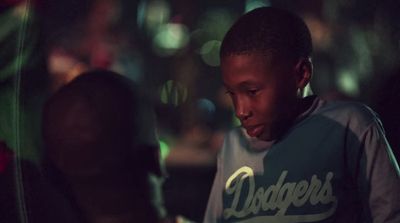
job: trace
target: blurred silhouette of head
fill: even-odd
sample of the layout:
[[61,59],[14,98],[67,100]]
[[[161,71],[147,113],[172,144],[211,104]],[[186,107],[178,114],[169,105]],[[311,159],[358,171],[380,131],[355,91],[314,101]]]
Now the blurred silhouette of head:
[[[90,175],[114,169],[122,168],[129,163],[135,152],[139,153],[150,146],[156,146],[155,128],[151,110],[148,101],[144,100],[136,85],[127,78],[110,71],[97,70],[82,74],[57,92],[48,102],[45,107],[43,121],[44,139],[47,153],[59,168],[67,173]],[[149,165],[145,163],[140,164],[135,165]]]
[[103,70],[94,70],[81,75],[63,87],[48,100],[45,106],[43,116],[43,135],[45,147],[45,157],[44,162],[45,172],[53,183],[74,203],[84,219],[88,222],[105,222],[112,218],[114,222],[156,222],[165,215],[162,202],[162,195],[158,192],[161,188],[157,176],[162,176],[159,157],[158,143],[155,133],[155,126],[152,109],[145,97],[135,84],[127,78],[114,72]]
[[[43,134],[47,154],[57,167],[66,174],[81,175],[93,175],[125,169],[130,165],[134,165],[129,168],[150,170],[158,173],[157,167],[154,167],[155,163],[150,164],[143,155],[148,156],[150,150],[158,151],[147,147],[157,147],[154,122],[150,105],[138,88],[132,81],[125,77],[110,71],[102,70],[96,70],[82,74],[62,88],[49,99],[44,109],[43,122]],[[141,159],[134,159],[141,155]]]

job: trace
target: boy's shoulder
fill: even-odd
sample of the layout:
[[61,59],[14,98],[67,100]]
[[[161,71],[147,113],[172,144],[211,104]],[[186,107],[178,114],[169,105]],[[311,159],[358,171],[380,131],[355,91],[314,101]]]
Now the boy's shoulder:
[[324,105],[320,108],[319,112],[322,114],[332,116],[346,116],[350,118],[356,118],[361,119],[367,122],[369,121],[369,122],[373,120],[377,117],[377,115],[371,108],[364,104],[360,102],[354,101],[326,101]]
[[378,114],[365,104],[358,102],[348,100],[350,101],[324,101],[320,107],[320,108],[315,111],[313,115],[320,115],[335,121],[339,123],[343,126],[346,126],[357,132],[363,131],[364,130],[374,123],[378,123],[380,125]]

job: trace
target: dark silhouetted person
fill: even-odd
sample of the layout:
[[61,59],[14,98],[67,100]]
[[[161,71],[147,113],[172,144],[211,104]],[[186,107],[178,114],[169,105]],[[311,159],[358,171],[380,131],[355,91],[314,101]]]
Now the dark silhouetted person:
[[101,223],[158,222],[165,214],[163,207],[160,189],[162,174],[159,161],[158,142],[156,138],[154,121],[150,103],[134,83],[124,76],[106,70],[95,70],[81,75],[62,88],[49,99],[44,109],[43,122],[43,134],[45,146],[45,172],[52,182],[70,201],[80,213],[81,219],[86,222]]
[[63,223],[80,223],[77,211],[73,207],[71,203],[60,193],[55,189],[41,173],[38,167],[29,161],[16,156],[14,152],[0,139],[0,223],[52,223],[56,222]]
[[316,96],[306,96],[306,90],[312,74],[312,64],[311,60],[312,44],[309,30],[301,18],[285,10],[268,7],[262,7],[249,12],[238,19],[227,33],[222,43],[220,52],[223,83],[232,99],[236,115],[240,119],[241,127],[234,129],[227,134],[218,159],[218,168],[209,200],[204,222],[208,223],[219,222],[288,222],[292,223],[309,222],[328,223],[361,222],[400,223],[400,185],[399,168],[384,134],[380,121],[371,109],[361,103],[338,101],[326,101]]

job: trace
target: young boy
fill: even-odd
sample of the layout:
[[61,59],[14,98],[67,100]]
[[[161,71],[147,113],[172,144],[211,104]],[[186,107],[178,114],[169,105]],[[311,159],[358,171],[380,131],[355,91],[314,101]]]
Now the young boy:
[[224,38],[220,51],[223,82],[233,102],[236,115],[241,121],[241,127],[228,132],[218,159],[218,168],[206,211],[204,222],[266,222],[270,223],[325,222],[400,222],[400,182],[398,165],[386,140],[379,120],[374,112],[362,104],[351,102],[327,102],[315,96],[304,97],[312,74],[312,65],[311,58],[312,44],[309,30],[300,18],[284,10],[268,7],[256,9],[244,15],[233,25]]

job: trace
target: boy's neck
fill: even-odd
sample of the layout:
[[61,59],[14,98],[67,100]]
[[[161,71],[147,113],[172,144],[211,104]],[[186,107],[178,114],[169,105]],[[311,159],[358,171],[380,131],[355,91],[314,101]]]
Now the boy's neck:
[[312,105],[314,101],[316,96],[313,96],[311,95],[303,98],[299,98],[297,103],[295,111],[293,115],[289,121],[288,119],[286,123],[281,123],[283,124],[282,127],[279,132],[276,136],[278,136],[273,140],[279,141],[280,138],[286,134],[288,130],[292,128],[293,126],[297,121],[299,116],[306,112]]

